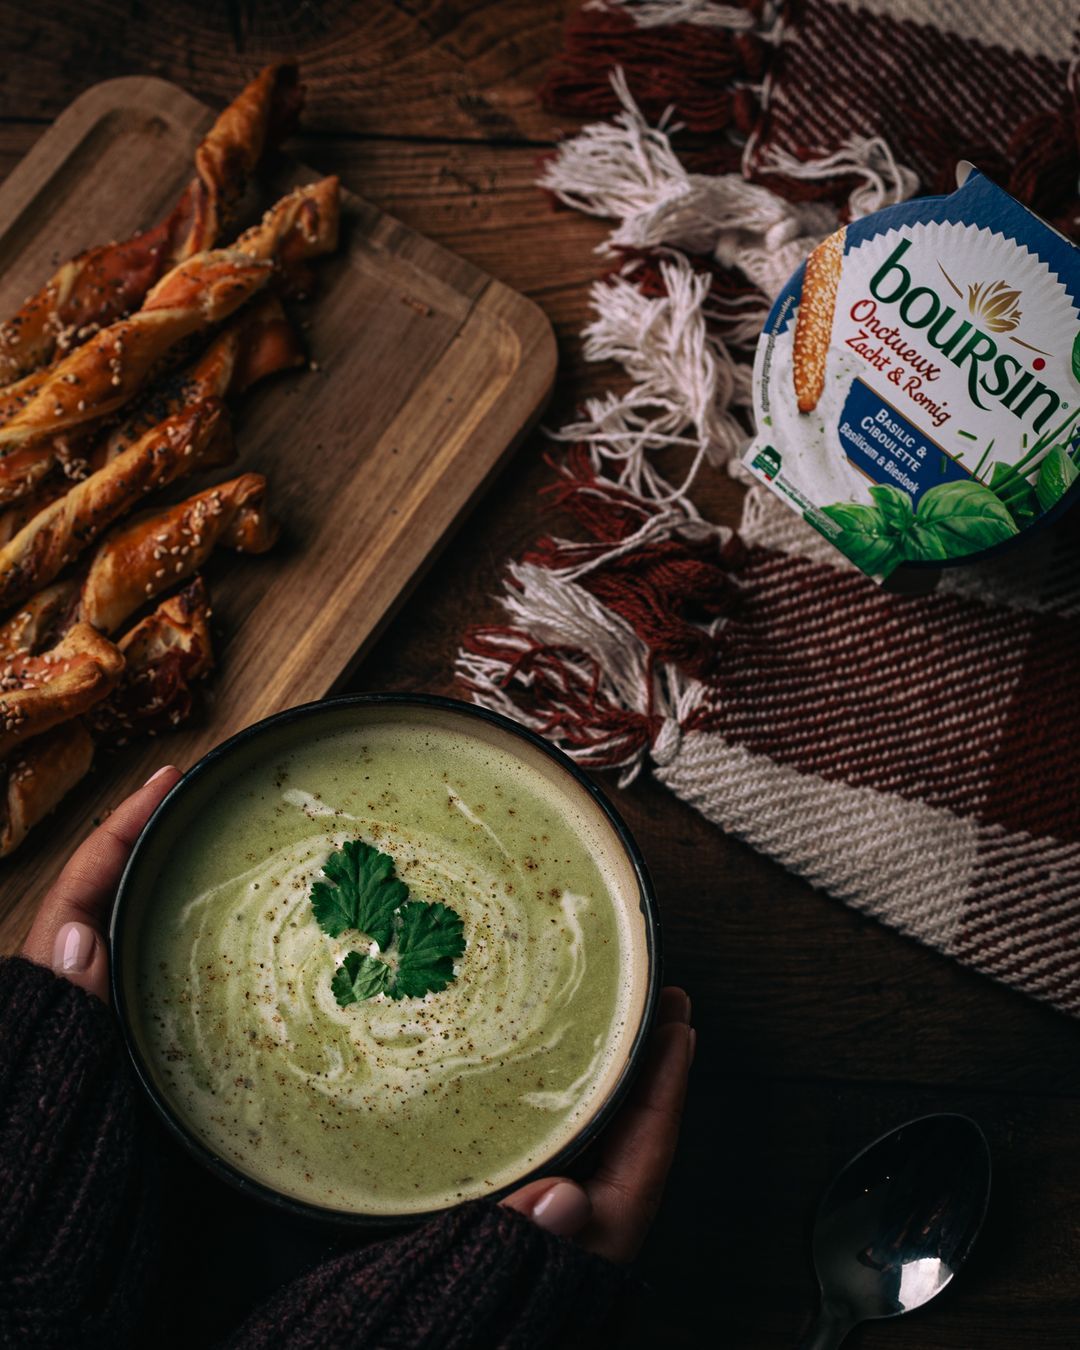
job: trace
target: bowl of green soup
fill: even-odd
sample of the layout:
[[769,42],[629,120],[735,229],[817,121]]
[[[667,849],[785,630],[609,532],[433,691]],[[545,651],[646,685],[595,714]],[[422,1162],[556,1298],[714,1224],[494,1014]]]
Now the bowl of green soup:
[[629,1087],[650,1027],[661,981],[656,904],[643,861],[625,825],[598,789],[567,757],[514,722],[471,705],[429,696],[365,694],[296,707],[245,729],[200,760],[162,802],[135,845],[118,892],[110,933],[114,1000],[138,1076],[168,1128],[207,1166],[234,1185],[283,1208],[347,1223],[386,1224],[418,1219],[474,1197],[502,1195],[531,1177],[561,1171],[603,1127]]

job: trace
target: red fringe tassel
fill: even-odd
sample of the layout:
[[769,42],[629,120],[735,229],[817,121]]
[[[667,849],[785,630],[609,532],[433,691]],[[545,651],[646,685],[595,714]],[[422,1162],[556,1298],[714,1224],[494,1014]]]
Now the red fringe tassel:
[[[567,21],[562,52],[539,90],[542,104],[552,112],[590,119],[605,119],[621,111],[607,77],[616,64],[625,70],[632,93],[649,120],[657,121],[673,105],[679,120],[693,133],[715,133],[732,129],[748,135],[757,118],[758,106],[751,90],[735,87],[740,81],[759,82],[764,76],[769,48],[757,35],[683,25],[639,29],[623,11],[590,11],[579,12]],[[738,162],[739,150],[733,146],[729,157],[733,168]],[[744,6],[755,15],[761,7],[755,0]]]
[[[506,663],[505,687],[516,681],[515,700],[539,732],[595,768],[617,765],[649,748],[663,721],[654,714],[628,710],[600,692],[601,671],[595,661],[569,649],[544,646],[505,626],[469,630],[462,646],[472,654]],[[529,643],[524,652],[509,638]],[[461,681],[467,691],[469,682]]]
[[[742,553],[737,540],[724,547],[716,536],[694,540],[676,535],[644,542],[640,547],[605,560],[579,578],[578,584],[629,624],[655,660],[671,663],[695,678],[706,681],[716,669],[718,658],[718,638],[707,631],[707,625],[733,611],[740,593],[732,572]],[[567,544],[545,536],[524,557],[525,562],[554,570],[602,555],[642,525],[657,508],[625,490],[597,478],[584,446],[574,446],[561,467],[559,482],[545,490],[555,495],[560,506],[593,538],[595,544]]]

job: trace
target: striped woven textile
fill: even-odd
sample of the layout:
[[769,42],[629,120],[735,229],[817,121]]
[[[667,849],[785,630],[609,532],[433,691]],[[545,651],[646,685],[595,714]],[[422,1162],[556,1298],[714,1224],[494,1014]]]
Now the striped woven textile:
[[1080,52],[1080,8],[1071,0],[804,0],[790,9],[761,124],[761,148],[778,147],[801,157],[809,150],[834,146],[850,133],[883,136],[920,177],[923,192],[949,192],[954,186],[953,165],[966,158],[1040,213],[1052,216],[1077,195],[1077,106],[1069,72]]
[[545,180],[564,201],[618,221],[610,253],[617,271],[597,283],[586,354],[621,360],[634,381],[630,393],[593,401],[570,428],[551,494],[572,534],[544,539],[507,569],[503,623],[466,634],[458,672],[468,693],[547,734],[585,765],[618,768],[623,782],[644,768],[713,821],[829,893],[985,973],[1073,1014],[1080,1013],[1080,532],[1075,514],[992,562],[947,569],[931,594],[901,595],[879,589],[765,490],[751,487],[737,533],[704,521],[694,504],[694,479],[671,485],[653,467],[657,447],[697,447],[696,465],[732,457],[749,434],[749,338],[780,274],[839,219],[915,192],[949,191],[957,159],[968,158],[1061,228],[1080,235],[1080,13],[1070,0],[807,0],[791,5],[674,0],[605,0],[576,14],[542,96],[561,110],[613,119],[566,144]]
[[1080,540],[1075,523],[1025,547],[1025,556],[997,561],[990,582],[983,566],[954,569],[930,597],[890,596],[865,580],[771,494],[755,486],[749,494],[741,532],[748,553],[736,570],[741,602],[724,629],[717,675],[700,697],[709,713],[658,777],[713,820],[830,893],[961,960],[1073,1013],[1080,1013],[1080,714],[1075,703],[1080,656]]

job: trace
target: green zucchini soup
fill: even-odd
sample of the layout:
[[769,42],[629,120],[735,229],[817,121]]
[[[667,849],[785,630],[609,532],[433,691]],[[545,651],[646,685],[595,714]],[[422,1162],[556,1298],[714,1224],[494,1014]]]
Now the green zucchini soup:
[[248,745],[228,773],[214,775],[157,828],[128,880],[123,983],[130,1032],[152,1090],[190,1137],[245,1177],[307,1205],[358,1215],[383,1216],[428,1212],[506,1187],[560,1153],[594,1118],[624,1074],[644,1018],[654,974],[641,877],[610,818],[573,774],[541,750],[488,720],[443,707],[359,704],[322,718],[304,718]]

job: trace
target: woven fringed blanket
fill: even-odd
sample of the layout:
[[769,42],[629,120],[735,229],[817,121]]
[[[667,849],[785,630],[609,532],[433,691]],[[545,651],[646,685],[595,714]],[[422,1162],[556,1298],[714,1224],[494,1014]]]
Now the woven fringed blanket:
[[732,471],[750,435],[750,359],[771,298],[809,250],[839,223],[919,193],[951,190],[957,159],[970,159],[1065,232],[1080,233],[1080,109],[1077,98],[1078,15],[1072,0],[808,0],[793,6],[700,0],[589,3],[574,19],[542,95],[555,109],[602,118],[559,146],[540,181],[562,204],[612,220],[585,340],[588,357],[621,361],[631,385],[589,402],[561,431],[553,498],[573,530],[544,540],[507,568],[503,622],[465,635],[458,676],[472,697],[542,731],[585,765],[614,768],[625,783],[645,768],[713,821],[837,897],[965,963],[1069,1012],[1080,1013],[1080,530],[1076,515],[992,563],[950,569],[925,596],[886,593],[762,489],[750,488],[738,532],[710,523],[694,505],[699,474]]

